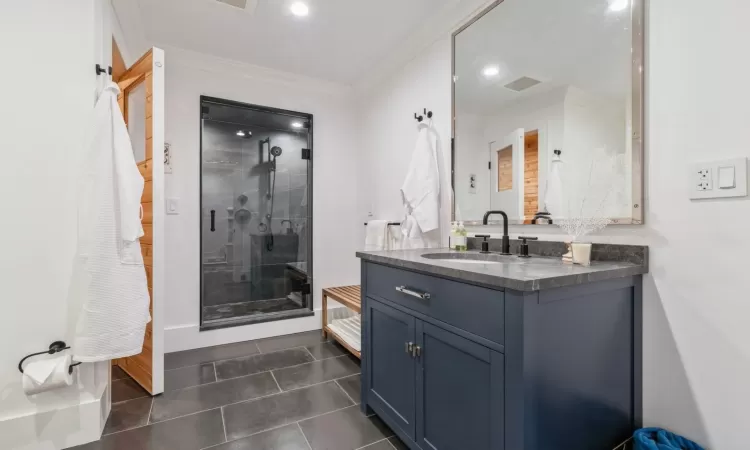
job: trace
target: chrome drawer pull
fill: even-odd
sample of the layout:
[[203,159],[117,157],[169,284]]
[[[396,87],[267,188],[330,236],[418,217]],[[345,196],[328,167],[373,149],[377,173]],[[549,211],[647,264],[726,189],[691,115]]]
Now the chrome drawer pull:
[[412,290],[404,286],[397,286],[395,289],[399,292],[404,294],[418,298],[424,300],[428,300],[432,297],[431,296],[430,294],[426,292],[422,293]]

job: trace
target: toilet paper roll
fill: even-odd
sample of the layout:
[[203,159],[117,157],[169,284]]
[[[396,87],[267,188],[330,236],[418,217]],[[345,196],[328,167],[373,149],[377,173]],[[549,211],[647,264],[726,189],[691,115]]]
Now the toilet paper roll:
[[69,370],[71,363],[71,355],[63,355],[58,357],[43,360],[33,361],[27,364],[22,375],[22,387],[26,395],[32,395],[69,386],[73,384],[73,377]]

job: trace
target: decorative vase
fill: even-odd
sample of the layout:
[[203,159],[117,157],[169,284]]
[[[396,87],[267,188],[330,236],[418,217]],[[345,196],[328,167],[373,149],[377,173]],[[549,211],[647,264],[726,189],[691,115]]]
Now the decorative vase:
[[592,244],[590,243],[572,242],[572,259],[574,264],[586,266],[590,266],[591,260]]
[[567,241],[565,243],[568,252],[563,255],[562,254],[562,259],[563,263],[572,264],[573,260],[572,243]]

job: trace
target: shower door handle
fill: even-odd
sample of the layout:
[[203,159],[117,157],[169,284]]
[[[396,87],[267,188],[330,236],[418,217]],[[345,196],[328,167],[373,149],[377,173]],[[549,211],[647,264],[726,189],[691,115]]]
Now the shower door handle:
[[213,232],[215,231],[215,213],[216,211],[212,209],[210,212],[211,218],[211,224],[210,231]]

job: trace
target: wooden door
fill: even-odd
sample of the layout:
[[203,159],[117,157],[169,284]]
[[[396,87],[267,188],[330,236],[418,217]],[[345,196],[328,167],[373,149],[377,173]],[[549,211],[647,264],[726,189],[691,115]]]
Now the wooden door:
[[531,224],[531,221],[538,211],[539,207],[539,134],[538,129],[530,132],[525,133],[524,152],[524,169],[523,167],[524,177],[523,179],[524,191],[523,216],[526,224]]
[[502,450],[504,446],[504,358],[502,354],[431,324],[417,320],[416,325],[418,352],[417,361],[416,408],[417,443],[422,449],[447,450],[469,449],[476,450]]
[[163,223],[164,164],[163,160],[164,136],[164,98],[163,51],[153,48],[115,79],[121,90],[118,101],[127,126],[139,170],[145,181],[141,202],[143,211],[142,220],[144,235],[140,240],[150,297],[150,312],[152,319],[146,328],[142,352],[134,356],[113,361],[152,395],[163,393],[163,328],[162,287]]
[[367,403],[379,412],[393,419],[398,427],[413,440],[415,435],[415,404],[416,364],[411,350],[415,344],[415,318],[405,313],[368,298],[367,305],[368,347],[364,353],[368,359],[367,370]]

